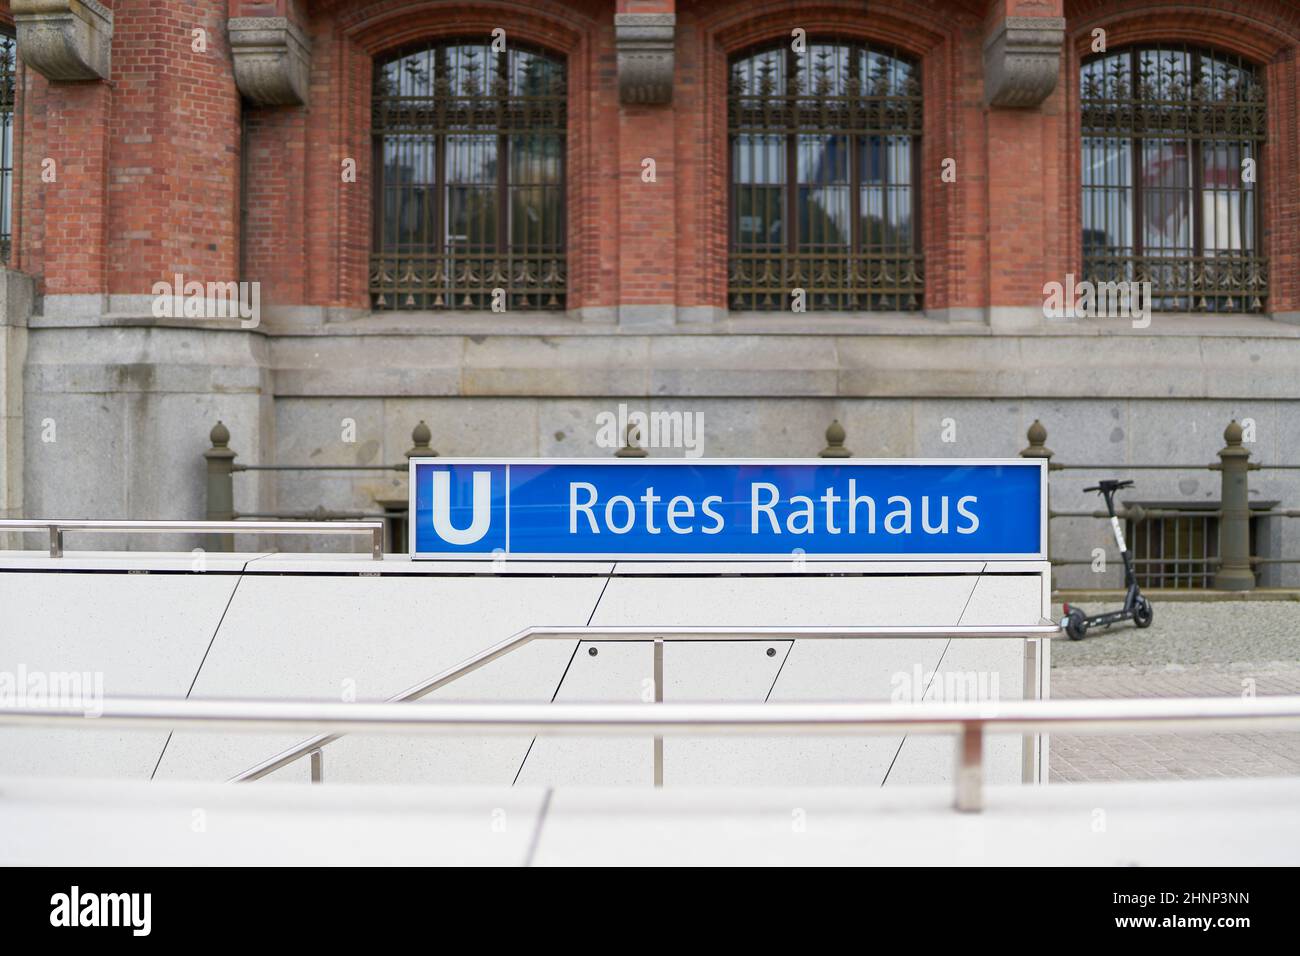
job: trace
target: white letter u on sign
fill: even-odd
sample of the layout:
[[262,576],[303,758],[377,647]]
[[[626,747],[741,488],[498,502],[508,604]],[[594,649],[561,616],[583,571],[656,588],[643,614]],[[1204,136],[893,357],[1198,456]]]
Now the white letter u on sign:
[[474,471],[472,490],[472,519],[468,528],[463,530],[453,527],[450,515],[450,473],[446,471],[434,471],[432,475],[432,522],[435,533],[445,542],[455,545],[468,545],[477,542],[487,533],[490,522],[491,472]]

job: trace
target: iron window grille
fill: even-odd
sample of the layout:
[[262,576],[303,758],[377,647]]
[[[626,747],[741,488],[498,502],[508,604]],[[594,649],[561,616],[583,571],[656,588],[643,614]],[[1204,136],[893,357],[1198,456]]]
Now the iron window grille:
[[1188,514],[1184,516],[1149,519],[1141,522],[1128,521],[1127,536],[1133,550],[1134,569],[1139,585],[1144,588],[1211,588],[1217,567],[1219,530],[1219,518],[1213,515]]
[[15,100],[16,61],[16,41],[13,35],[0,31],[0,262],[10,262],[12,231],[13,137]]
[[730,63],[728,117],[730,157],[729,304],[732,310],[789,310],[795,289],[804,289],[808,311],[917,310],[923,308],[923,263],[919,226],[919,195],[915,185],[920,159],[922,104],[919,65],[895,52],[854,40],[810,39],[801,53],[785,43],[742,53]]
[[[1193,504],[1173,501],[1143,501],[1133,503],[1147,509],[1180,510],[1181,514],[1126,521],[1126,540],[1130,546],[1135,573],[1140,587],[1154,589],[1211,589],[1220,563],[1219,543],[1221,520],[1216,512],[1220,505],[1215,501],[1204,501]],[[1249,523],[1249,551],[1253,556],[1264,532],[1263,523],[1267,518],[1266,513],[1276,502],[1252,502],[1253,514]]]
[[1210,312],[1264,312],[1268,297],[1268,261],[1263,255],[1259,197],[1262,149],[1266,139],[1265,93],[1255,67],[1239,57],[1176,45],[1125,48],[1092,58],[1081,67],[1082,210],[1084,278],[1094,282],[1151,282],[1152,308],[1165,311]]
[[369,286],[373,309],[562,309],[566,308],[565,188],[566,98],[564,61],[541,51],[512,45],[505,51],[492,51],[490,41],[454,40],[423,45],[375,65],[372,110],[375,187]]

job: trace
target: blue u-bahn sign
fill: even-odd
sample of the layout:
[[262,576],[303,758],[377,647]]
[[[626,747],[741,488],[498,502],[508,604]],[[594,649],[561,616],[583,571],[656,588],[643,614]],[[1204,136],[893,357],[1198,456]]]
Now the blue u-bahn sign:
[[904,558],[1044,559],[1046,534],[1046,467],[1042,460],[860,460],[832,463],[825,460],[512,460],[419,458],[410,461],[410,554],[421,559],[509,558],[536,559],[691,559]]

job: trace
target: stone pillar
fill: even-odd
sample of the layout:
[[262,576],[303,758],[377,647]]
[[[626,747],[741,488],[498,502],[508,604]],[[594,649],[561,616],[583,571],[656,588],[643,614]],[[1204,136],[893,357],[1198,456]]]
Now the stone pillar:
[[108,244],[109,199],[108,195],[112,90],[105,84],[52,84],[47,94],[48,156],[57,180],[44,185],[46,234],[44,246],[45,316],[57,319],[69,315],[97,317],[104,309],[110,251]]
[[1020,457],[1046,460],[1049,478],[1045,492],[1044,508],[1048,514],[1046,537],[1044,544],[1046,559],[1051,562],[1050,477],[1051,471],[1063,467],[1052,463],[1054,452],[1046,446],[1047,431],[1039,419],[1035,419],[1027,430],[1028,446],[1019,452]]
[[[22,444],[27,474],[22,501],[26,514],[101,518],[198,518],[204,513],[203,438],[213,421],[222,417],[239,438],[240,451],[252,462],[265,461],[270,447],[272,394],[263,335],[229,318],[161,319],[153,314],[157,283],[228,283],[238,279],[239,101],[227,37],[230,0],[113,0],[111,16],[90,23],[88,0],[20,0],[14,7],[27,90],[42,103],[44,124],[29,124],[19,208],[42,214],[43,249],[19,249],[19,263],[31,259],[42,267],[45,283],[42,314],[31,317],[26,346],[25,417],[34,424],[49,421],[49,439],[29,428]],[[113,547],[182,548],[179,536],[133,535],[107,543]],[[237,485],[241,510],[257,510],[266,483],[251,476]],[[70,59],[95,67],[92,77],[67,65]],[[96,461],[94,481],[85,480],[85,462]]]
[[[39,173],[53,173],[53,182],[36,181],[45,191],[45,293],[52,298],[46,311],[57,314],[71,303],[74,312],[101,311],[107,271],[108,168],[111,90],[106,83],[85,82],[110,79],[114,13],[96,0],[12,0],[19,60],[50,84],[46,104],[48,138]],[[15,206],[25,197],[15,196]]]
[[1255,577],[1250,564],[1250,508],[1248,491],[1249,451],[1243,446],[1243,427],[1233,420],[1224,431],[1225,447],[1218,452],[1220,463],[1217,467],[1221,474],[1220,561],[1220,568],[1214,579],[1214,588],[1226,590],[1254,590]]
[[[203,453],[206,461],[206,521],[230,521],[234,519],[233,470],[237,453],[228,446],[231,436],[223,421],[219,420],[209,433],[211,447]],[[234,549],[234,534],[212,534],[207,536],[207,550],[231,553]]]
[[[243,101],[243,221],[241,225],[241,280],[259,283],[271,325],[281,327],[291,320],[313,321],[319,313],[302,305],[308,300],[306,281],[307,240],[312,231],[307,227],[307,169],[309,110],[284,107],[306,106],[309,102],[311,49],[305,22],[292,19],[293,10],[278,0],[271,2],[232,2],[228,26],[235,82]],[[343,190],[361,190],[362,184],[344,183]],[[329,113],[330,104],[324,104],[320,112]],[[341,186],[334,176],[333,189]]]
[[988,256],[989,324],[996,329],[1011,332],[1042,323],[1043,284],[1051,278],[1052,267],[1043,265],[1060,257],[1044,245],[1044,237],[1057,235],[1058,198],[1062,187],[1059,135],[1064,94],[1057,90],[1065,28],[1061,0],[1029,3],[1024,0],[996,0],[984,44],[988,193]]

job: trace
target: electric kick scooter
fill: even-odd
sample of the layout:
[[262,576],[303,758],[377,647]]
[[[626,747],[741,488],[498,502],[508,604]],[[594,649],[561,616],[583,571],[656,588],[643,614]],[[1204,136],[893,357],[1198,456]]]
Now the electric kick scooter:
[[1131,618],[1138,628],[1147,628],[1152,624],[1154,611],[1148,599],[1141,594],[1137,583],[1132,561],[1114,505],[1114,495],[1119,490],[1134,485],[1132,480],[1102,480],[1098,486],[1084,488],[1085,492],[1098,492],[1104,497],[1113,533],[1124,564],[1126,595],[1122,609],[1091,616],[1087,616],[1083,609],[1064,604],[1065,615],[1059,623],[1071,640],[1082,640],[1091,627],[1108,626]]

